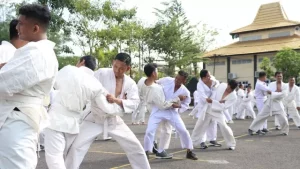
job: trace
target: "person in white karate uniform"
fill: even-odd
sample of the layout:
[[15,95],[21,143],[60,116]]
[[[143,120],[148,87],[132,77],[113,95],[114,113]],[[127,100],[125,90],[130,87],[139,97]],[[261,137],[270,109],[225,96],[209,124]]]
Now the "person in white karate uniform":
[[223,111],[227,109],[234,104],[237,98],[235,89],[237,86],[237,82],[234,80],[230,80],[228,84],[226,83],[222,83],[213,89],[212,95],[208,98],[206,98],[207,105],[203,110],[204,112],[197,122],[193,131],[192,135],[193,143],[194,145],[198,145],[201,143],[201,139],[205,133],[210,124],[214,121],[216,121],[225,140],[227,146],[229,150],[234,150],[236,146],[236,142],[231,129],[227,124],[225,121],[225,117],[223,113]]
[[[203,69],[200,72],[200,79],[197,85],[198,97],[199,99],[198,104],[193,110],[190,114],[195,114],[195,115],[198,119],[196,123],[201,123],[204,119],[199,117],[204,117],[203,115],[208,105],[206,101],[206,99],[211,97],[213,88],[219,85],[219,81],[216,80],[207,70]],[[217,125],[216,121],[213,121],[209,126],[207,130],[202,137],[200,143],[196,145],[195,143],[194,146],[196,147],[200,145],[200,149],[205,149],[209,147],[205,144],[206,140],[208,140],[212,146],[222,146],[216,141],[217,133]],[[194,138],[199,137],[198,127],[197,129],[195,125],[192,134],[192,140],[194,140]]]
[[132,117],[132,123],[133,125],[138,124],[143,124],[144,126],[145,122],[145,115],[147,111],[146,105],[144,101],[143,94],[142,92],[141,94],[141,87],[145,81],[146,79],[146,77],[142,77],[138,82],[137,84],[139,92],[140,102],[137,109],[133,112]]
[[282,127],[281,132],[282,135],[288,135],[289,130],[289,126],[285,110],[283,103],[283,99],[287,96],[288,90],[288,86],[284,83],[282,81],[283,76],[281,72],[276,72],[275,75],[276,81],[269,84],[269,89],[271,92],[261,111],[254,120],[250,126],[248,130],[249,135],[253,135],[253,132],[259,131],[261,127],[264,123],[266,119],[267,119],[271,116],[275,115],[277,118],[281,127]]
[[20,7],[19,12],[19,21],[17,27],[20,39],[30,42],[28,44],[16,50],[13,58],[2,67],[0,71],[0,136],[1,140],[0,149],[0,165],[1,169],[32,169],[36,168],[37,162],[37,154],[38,134],[41,129],[40,122],[47,119],[47,112],[43,105],[43,100],[45,96],[49,94],[53,86],[55,77],[58,70],[58,64],[56,56],[53,49],[55,44],[47,39],[46,33],[50,22],[51,16],[48,8],[41,5],[33,4],[28,4]]
[[28,43],[29,42],[20,39],[16,27],[18,23],[18,19],[14,19],[10,22],[9,27],[9,33],[10,41],[2,41],[1,45],[0,46],[0,69],[10,60],[11,60],[14,55],[15,51],[19,48],[22,47]]
[[[144,66],[144,73],[146,74],[147,78],[141,90],[146,90],[146,99],[147,107],[151,112],[148,123],[147,128],[144,139],[144,148],[147,155],[152,151],[153,147],[154,136],[157,128],[161,121],[168,121],[176,130],[179,134],[183,148],[187,149],[186,158],[194,160],[198,159],[195,154],[191,151],[193,148],[189,133],[186,128],[179,114],[181,106],[182,103],[183,108],[182,110],[186,109],[191,100],[190,98],[190,94],[186,87],[182,85],[186,80],[188,74],[182,71],[181,70],[175,79],[171,78],[165,78],[161,80],[162,86],[155,83],[157,76],[157,65],[154,63],[150,63]],[[160,150],[159,148],[155,158],[168,159],[172,158],[172,156],[168,155],[165,150]]]
[[108,103],[105,97],[108,93],[97,79],[95,79],[93,70],[95,69],[96,65],[95,57],[90,56],[83,56],[75,68],[75,66],[66,66],[58,72],[54,86],[57,92],[50,109],[49,114],[50,124],[45,131],[45,154],[47,165],[49,169],[66,169],[63,154],[79,132],[79,122],[85,106],[89,103],[91,104],[91,109],[99,110],[109,114],[117,114],[123,111],[120,105]]
[[286,97],[284,99],[284,104],[286,111],[289,115],[289,117],[293,119],[294,122],[298,129],[300,129],[300,117],[298,111],[299,109],[300,111],[300,92],[299,88],[295,85],[295,79],[294,77],[290,77],[289,79],[288,88],[288,93]]
[[194,102],[194,107],[198,104],[199,100],[199,95],[197,90],[195,90],[193,94]]
[[236,119],[243,120],[245,119],[245,109],[242,109],[243,98],[244,98],[245,93],[243,84],[239,84],[239,87],[237,91],[237,100],[235,104],[236,104]]
[[[255,90],[256,106],[258,111],[257,115],[261,113],[263,107],[267,99],[267,94],[271,94],[271,92],[266,83],[265,82],[267,79],[267,74],[264,72],[259,72],[259,78],[258,78],[255,86]],[[257,134],[262,135],[266,133],[264,132],[268,132],[267,125],[267,119],[261,127],[260,130],[257,131]]]
[[251,101],[253,97],[253,93],[251,92],[251,88],[253,87],[249,86],[248,86],[245,92],[244,96],[242,96],[242,100],[240,106],[240,112],[242,113],[238,113],[236,117],[239,119],[245,119],[246,112],[248,117],[248,115],[254,119],[256,118],[256,115],[253,109],[253,107]]
[[[121,118],[123,114],[119,115],[111,115],[104,113],[100,114],[93,111],[84,119],[80,127],[80,131],[67,153],[65,160],[66,168],[69,169],[77,169],[82,162],[90,146],[99,134],[103,133],[104,137],[110,136],[117,141],[126,154],[133,169],[149,169],[150,167],[148,160],[141,144],[134,134]],[[113,68],[101,68],[95,72],[95,76],[98,80],[108,92],[107,101],[111,103],[115,103],[121,106],[125,113],[132,113],[137,108],[139,101],[138,89],[136,83],[128,76],[124,73],[130,70],[131,58],[127,53],[118,53],[114,59],[113,64]]]

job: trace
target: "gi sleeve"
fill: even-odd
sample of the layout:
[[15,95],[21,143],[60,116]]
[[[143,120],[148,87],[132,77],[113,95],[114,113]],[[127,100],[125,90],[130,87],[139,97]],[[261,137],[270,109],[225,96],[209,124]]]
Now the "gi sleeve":
[[212,107],[211,107],[213,111],[222,112],[227,109],[233,105],[234,105],[235,102],[237,98],[235,93],[231,93],[232,96],[227,100],[225,100],[225,103],[221,103],[217,100],[212,100]]
[[162,88],[161,88],[155,87],[157,88],[152,88],[149,92],[148,99],[147,97],[148,103],[151,103],[158,107],[160,109],[167,109],[171,108],[174,103],[178,103],[180,101],[179,97],[177,97],[171,100],[167,101],[165,100],[165,96]]
[[0,71],[0,93],[11,95],[15,93],[18,93],[35,85],[43,81],[54,77],[54,70],[48,68],[49,65],[44,58],[40,56],[40,52],[38,48],[33,46],[30,46],[23,49],[22,52],[16,52],[13,60],[10,60]]
[[185,95],[188,97],[182,101],[181,102],[181,108],[179,109],[179,113],[182,113],[186,111],[189,107],[189,105],[191,102],[190,92],[186,89],[185,92],[184,96]]
[[125,114],[126,113],[131,113],[135,110],[136,110],[140,101],[138,88],[136,84],[134,82],[125,93],[125,97],[127,98],[123,99],[122,98],[122,102]]

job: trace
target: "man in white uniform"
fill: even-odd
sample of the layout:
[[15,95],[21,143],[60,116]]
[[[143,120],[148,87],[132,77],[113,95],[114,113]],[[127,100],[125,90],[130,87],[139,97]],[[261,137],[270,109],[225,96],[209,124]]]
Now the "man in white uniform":
[[138,82],[137,85],[139,92],[140,102],[138,108],[133,112],[132,117],[132,123],[133,125],[137,124],[141,124],[144,125],[145,123],[145,114],[147,110],[146,105],[144,101],[143,94],[141,92],[141,88],[146,79],[146,77],[142,77]]
[[248,131],[249,135],[253,135],[253,131],[255,132],[259,130],[264,123],[270,116],[275,115],[277,118],[281,127],[282,127],[282,135],[288,135],[289,130],[289,126],[285,111],[284,109],[283,100],[287,95],[288,89],[287,85],[282,82],[282,80],[283,76],[281,72],[276,72],[275,75],[276,81],[269,84],[269,90],[272,91],[264,105],[262,110],[261,111],[254,120],[250,126]]
[[[192,112],[195,112],[197,119],[198,117],[197,123],[201,123],[205,119],[199,117],[204,117],[203,114],[204,114],[206,109],[207,109],[208,104],[206,101],[206,99],[211,97],[213,88],[219,85],[218,81],[212,77],[208,71],[204,69],[203,68],[200,72],[200,79],[197,85],[198,96],[199,100],[197,105]],[[212,145],[215,146],[222,146],[216,141],[217,133],[217,125],[216,121],[213,121],[209,126],[207,130],[204,134],[202,138],[201,137],[200,148],[203,149],[209,148],[208,147],[205,142],[207,141],[205,140],[209,140]],[[193,132],[192,133],[192,139],[199,136],[198,128],[194,128]],[[198,145],[194,144],[196,146],[200,146]]]
[[245,94],[244,87],[242,84],[239,84],[239,87],[237,93],[237,100],[235,104],[236,106],[236,119],[243,120],[245,119],[245,110],[243,109],[242,108],[243,99]]
[[[90,146],[99,134],[103,133],[105,138],[109,134],[112,138],[116,140],[125,152],[133,169],[149,169],[150,166],[145,153],[141,144],[134,134],[124,122],[119,115],[97,114],[92,111],[84,120],[80,127],[80,132],[74,141],[69,150],[66,157],[65,162],[67,169],[78,169]],[[113,62],[113,68],[101,68],[95,72],[95,76],[108,92],[107,98],[108,102],[117,104],[121,106],[125,113],[132,113],[137,108],[139,101],[138,89],[136,83],[124,73],[130,70],[131,58],[127,53],[118,53]]]
[[256,118],[256,115],[253,109],[253,107],[251,101],[253,97],[253,93],[251,92],[251,88],[253,87],[249,86],[248,86],[246,91],[243,97],[242,96],[242,100],[240,106],[240,112],[241,112],[243,113],[238,113],[236,117],[239,119],[245,119],[245,118],[246,112],[248,117],[248,115],[254,119]]
[[[259,78],[258,78],[256,83],[255,90],[256,106],[258,110],[258,114],[257,115],[261,113],[263,107],[265,102],[266,102],[267,98],[266,94],[271,94],[271,92],[266,83],[264,82],[267,80],[267,76],[265,72],[259,72]],[[263,132],[268,132],[267,127],[267,119],[261,127],[260,130],[257,131],[257,134],[261,135],[266,134]]]
[[234,150],[236,146],[236,142],[234,138],[233,133],[231,129],[227,124],[225,121],[225,117],[223,113],[223,111],[227,109],[234,104],[237,98],[236,94],[235,89],[237,86],[237,82],[234,80],[230,80],[228,84],[226,83],[222,83],[215,88],[211,97],[207,98],[206,101],[209,105],[203,109],[204,113],[202,115],[197,122],[193,131],[192,136],[193,141],[194,145],[198,145],[201,143],[201,139],[205,133],[210,124],[214,121],[216,121],[220,128],[220,130],[224,138],[226,143],[229,150]]
[[1,169],[31,169],[36,168],[37,162],[37,152],[38,134],[41,128],[39,123],[47,118],[47,112],[43,105],[43,98],[48,95],[53,86],[55,76],[58,70],[58,63],[53,49],[55,44],[47,39],[46,33],[50,22],[51,16],[47,7],[35,4],[28,4],[19,8],[19,21],[17,27],[20,39],[30,42],[21,48],[17,49],[12,59],[4,65],[0,71],[0,136],[1,140],[0,149],[0,163]]
[[[182,85],[188,76],[186,72],[180,71],[178,75],[176,76],[175,83],[173,78],[162,79],[161,82],[163,86],[154,83],[157,78],[157,65],[152,63],[145,65],[144,70],[147,77],[148,77],[142,89],[147,91],[146,100],[148,109],[151,110],[147,128],[145,135],[144,142],[144,147],[147,154],[152,151],[155,132],[160,122],[164,121],[168,121],[176,130],[179,133],[182,145],[182,148],[188,149],[187,150],[186,158],[194,160],[198,159],[195,154],[191,151],[193,148],[189,133],[186,128],[179,114],[180,110],[176,108],[181,108],[181,103],[182,103],[183,107],[182,111],[187,107],[190,100],[190,94],[188,90]],[[167,154],[165,150],[159,149],[156,155],[156,158],[163,158],[167,159],[172,157]],[[166,103],[166,99],[169,100]],[[184,102],[180,102],[186,100],[188,100]]]
[[[68,149],[69,143],[73,141],[79,132],[79,122],[83,112],[82,111],[88,102],[90,102],[92,109],[96,109],[95,113],[98,113],[98,110],[105,113],[112,114],[117,114],[122,112],[120,105],[108,103],[106,99],[107,91],[102,86],[98,80],[94,78],[94,70],[96,66],[95,58],[91,56],[84,56],[79,60],[83,60],[78,64],[79,68],[72,66],[66,66],[59,71],[54,86],[57,92],[49,113],[50,121],[50,125],[45,132],[45,154],[47,165],[49,169],[66,169],[63,156],[65,149]],[[80,66],[82,62],[85,66]]]
[[17,49],[27,44],[29,42],[19,39],[18,33],[16,27],[18,23],[18,20],[16,19],[14,19],[10,22],[9,31],[10,42],[6,41],[2,41],[1,45],[0,46],[0,69],[6,63],[13,57],[16,50]]
[[300,117],[298,111],[300,108],[300,93],[299,89],[295,84],[295,79],[294,77],[290,77],[289,79],[288,88],[288,93],[287,97],[284,98],[284,105],[286,110],[289,115],[289,117],[293,119],[294,122],[298,129],[300,129]]

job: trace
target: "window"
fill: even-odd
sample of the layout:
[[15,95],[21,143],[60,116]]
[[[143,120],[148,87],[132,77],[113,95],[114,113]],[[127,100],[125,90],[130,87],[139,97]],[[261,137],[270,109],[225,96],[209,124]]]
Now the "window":
[[219,62],[214,62],[216,63],[212,62],[208,63],[207,66],[215,66],[213,65],[218,66],[225,65],[225,61],[221,61]]
[[251,41],[258,40],[262,39],[262,36],[260,35],[252,35],[254,36],[249,36],[243,37],[242,36],[241,41]]
[[287,32],[281,32],[271,33],[269,34],[269,38],[273,38],[280,37],[290,36],[290,31],[285,31]]
[[[262,61],[264,57],[262,58],[260,58],[259,57],[258,62],[262,62]],[[272,63],[274,58],[274,57],[271,57],[269,58]]]
[[252,60],[250,59],[241,59],[239,60],[232,60],[232,64],[247,64],[252,63]]

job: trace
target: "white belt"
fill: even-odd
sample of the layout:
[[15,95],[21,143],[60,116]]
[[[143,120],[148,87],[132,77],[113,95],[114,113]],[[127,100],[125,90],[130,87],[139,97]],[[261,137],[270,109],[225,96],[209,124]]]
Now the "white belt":
[[36,97],[22,95],[18,94],[14,94],[13,96],[0,96],[0,100],[3,100],[12,101],[25,103],[32,104],[43,105],[43,99]]

